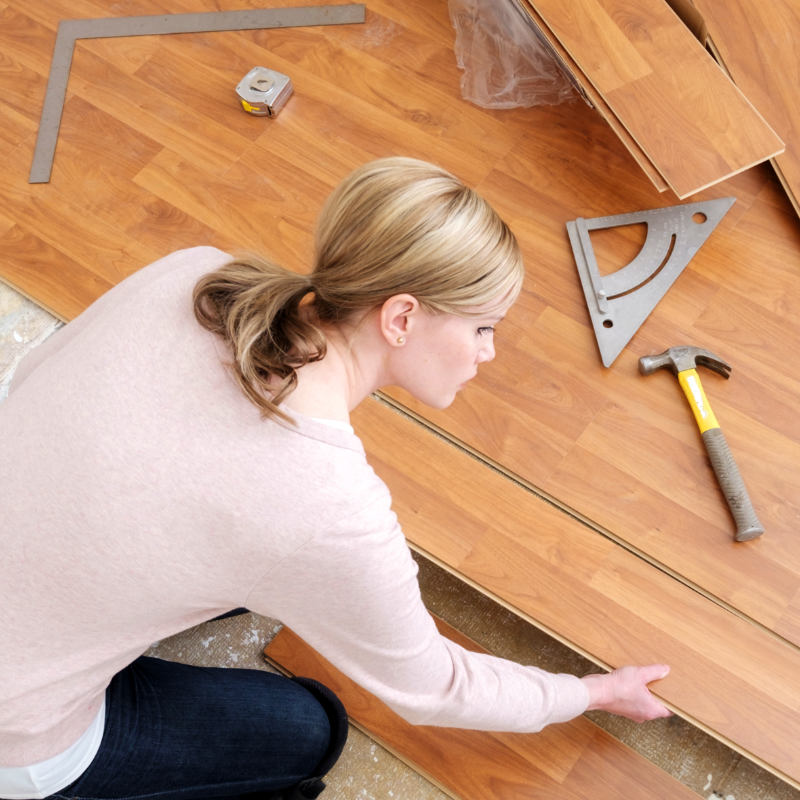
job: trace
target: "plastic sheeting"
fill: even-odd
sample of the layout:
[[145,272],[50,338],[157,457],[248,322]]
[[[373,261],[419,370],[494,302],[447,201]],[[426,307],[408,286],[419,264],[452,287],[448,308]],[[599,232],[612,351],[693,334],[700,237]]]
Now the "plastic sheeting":
[[528,18],[515,0],[448,0],[450,17],[456,32],[454,49],[458,65],[462,70],[461,89],[463,98],[484,108],[503,109],[541,105],[556,105],[576,98],[571,78],[562,68],[546,42],[541,37],[534,23]]

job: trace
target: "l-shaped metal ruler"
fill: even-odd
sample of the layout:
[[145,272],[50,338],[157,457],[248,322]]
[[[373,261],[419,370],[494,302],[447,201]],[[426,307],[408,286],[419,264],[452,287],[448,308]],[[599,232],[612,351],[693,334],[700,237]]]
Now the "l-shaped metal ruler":
[[296,7],[110,18],[62,20],[58,27],[45,97],[29,179],[29,183],[46,183],[50,179],[75,42],[80,39],[119,37],[180,33],[199,33],[355,23],[363,23],[365,19],[365,4]]

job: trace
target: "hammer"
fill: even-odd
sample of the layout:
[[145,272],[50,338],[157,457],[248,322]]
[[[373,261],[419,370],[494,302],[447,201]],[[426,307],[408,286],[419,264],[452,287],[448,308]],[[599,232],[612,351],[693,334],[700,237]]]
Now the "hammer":
[[717,372],[727,379],[732,368],[724,361],[706,350],[691,346],[671,347],[659,355],[646,356],[639,358],[639,370],[645,376],[665,366],[675,373],[688,400],[699,428],[712,466],[736,524],[735,540],[739,542],[755,538],[763,533],[764,529],[756,515],[726,439],[712,410],[701,384],[695,366],[702,365]]

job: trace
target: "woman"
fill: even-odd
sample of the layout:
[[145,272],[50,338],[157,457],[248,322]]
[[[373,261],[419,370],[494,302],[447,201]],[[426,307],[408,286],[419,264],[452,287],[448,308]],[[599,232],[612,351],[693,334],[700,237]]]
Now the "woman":
[[362,447],[349,425],[349,411],[380,386],[399,385],[429,405],[442,409],[494,354],[493,331],[521,290],[523,271],[517,241],[488,204],[449,173],[424,162],[392,157],[365,165],[346,179],[325,203],[317,229],[315,266],[310,275],[299,275],[253,258],[235,259],[210,247],[175,252],[122,282],[22,362],[0,417],[3,450],[0,484],[14,501],[2,531],[5,558],[0,568],[4,655],[0,668],[0,797],[209,797],[317,795],[320,777],[342,748],[343,710],[326,688],[247,670],[207,670],[140,657],[150,643],[239,606],[282,620],[347,674],[415,723],[530,732],[598,707],[642,721],[669,713],[647,690],[647,683],[666,675],[666,666],[630,667],[602,676],[555,675],[493,657],[469,653],[439,636],[420,599],[415,566],[390,507],[389,493],[367,464]]

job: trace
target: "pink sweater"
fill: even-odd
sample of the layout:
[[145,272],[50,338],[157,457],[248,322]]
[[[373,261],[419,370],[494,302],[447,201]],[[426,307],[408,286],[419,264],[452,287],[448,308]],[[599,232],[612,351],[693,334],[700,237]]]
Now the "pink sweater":
[[76,741],[94,718],[111,677],[155,642],[239,605],[283,621],[344,672],[413,723],[531,732],[551,723],[571,719],[585,710],[589,695],[576,676],[551,674],[494,657],[468,653],[440,636],[420,599],[414,562],[390,506],[389,491],[368,466],[361,442],[352,433],[300,416],[296,426],[262,418],[229,377],[224,343],[195,323],[190,294],[197,278],[230,258],[212,247],[175,252],[122,282],[23,361],[0,413],[2,511],[0,575],[0,766],[20,766],[52,757]]

